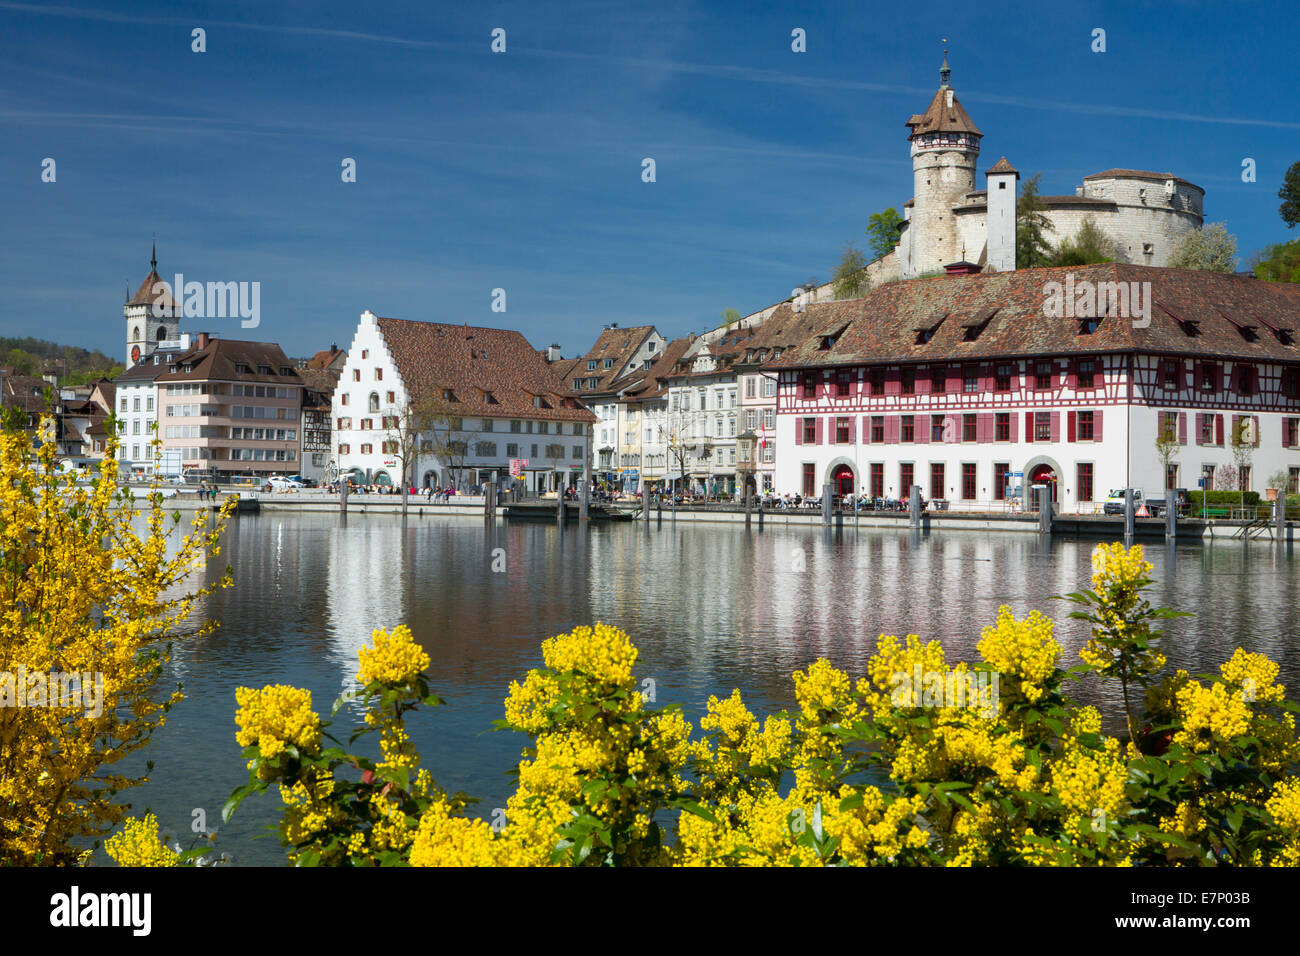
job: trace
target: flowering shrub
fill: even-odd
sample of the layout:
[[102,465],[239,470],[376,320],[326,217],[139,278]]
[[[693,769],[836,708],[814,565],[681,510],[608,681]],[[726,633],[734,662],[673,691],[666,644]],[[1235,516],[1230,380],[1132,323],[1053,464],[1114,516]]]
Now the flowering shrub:
[[[229,573],[207,585],[194,585],[192,576],[219,553],[217,540],[230,506],[209,526],[209,514],[200,511],[168,557],[168,537],[180,526],[180,514],[166,515],[156,487],[142,509],[117,483],[117,438],[110,437],[104,458],[88,485],[58,470],[53,419],[42,420],[35,442],[8,413],[0,427],[0,865],[57,865],[75,862],[89,852],[77,847],[107,832],[130,810],[115,795],[148,779],[113,772],[114,764],[145,745],[182,694],[157,694],[171,639],[183,630],[199,638],[213,626],[186,624],[197,600],[230,583]],[[145,519],[142,532],[132,525],[139,514]],[[85,699],[94,687],[94,706]]]
[[[511,684],[500,726],[529,736],[504,818],[491,825],[465,814],[466,799],[445,795],[421,769],[404,730],[404,715],[420,703],[435,703],[420,675],[429,662],[406,628],[375,632],[374,649],[361,650],[367,730],[379,729],[384,759],[377,765],[320,742],[329,737],[304,692],[280,687],[239,691],[239,735],[251,774],[227,807],[277,781],[285,803],[280,835],[295,864],[410,865],[1295,865],[1300,862],[1300,784],[1293,775],[1300,753],[1292,712],[1272,661],[1239,649],[1212,678],[1197,681],[1182,671],[1155,683],[1163,663],[1150,622],[1165,615],[1140,599],[1150,570],[1139,547],[1101,546],[1094,555],[1094,590],[1073,596],[1094,628],[1081,665],[1064,671],[1052,621],[1035,611],[1018,620],[1006,606],[978,642],[980,662],[949,665],[939,642],[882,634],[865,675],[856,681],[821,659],[793,675],[797,711],[757,718],[738,693],[709,699],[698,738],[676,708],[651,709],[635,686],[636,649],[622,630],[600,623],[543,642],[544,665]],[[1144,729],[1125,738],[1104,735],[1099,712],[1066,696],[1063,683],[1088,676],[1146,687]],[[934,687],[997,687],[997,696],[930,700]],[[362,771],[359,783],[341,780],[334,772],[348,766]],[[926,674],[922,688],[899,677]]]

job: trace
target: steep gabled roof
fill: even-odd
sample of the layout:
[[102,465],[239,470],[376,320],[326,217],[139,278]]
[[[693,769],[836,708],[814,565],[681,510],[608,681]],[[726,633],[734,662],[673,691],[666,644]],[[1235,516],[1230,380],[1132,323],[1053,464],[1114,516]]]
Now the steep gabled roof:
[[483,417],[506,417],[593,422],[597,418],[578,401],[569,387],[556,376],[541,354],[518,331],[377,317],[376,322],[413,403],[442,403],[445,389],[454,396],[455,413]]
[[[891,362],[957,362],[965,359],[1135,351],[1153,353],[1203,355],[1209,358],[1300,363],[1300,297],[1300,286],[1208,272],[1112,263],[1092,266],[1018,270],[1013,272],[940,277],[887,283],[863,298],[835,304],[855,312],[849,326],[830,349],[821,349],[821,341],[812,336],[767,365],[772,368]],[[1139,327],[1132,318],[1106,317],[1094,331],[1084,335],[1080,319],[1048,317],[1044,308],[1050,282],[1064,284],[1071,273],[1074,283],[1151,283],[1150,325]],[[1248,340],[1226,315],[1262,328],[1254,340]],[[917,329],[932,327],[939,314],[948,316],[924,342]],[[1271,331],[1291,329],[1295,335]],[[984,323],[973,337],[968,332]]]
[[[623,328],[605,328],[592,347],[572,368],[570,377],[580,377],[585,379],[598,378],[595,387],[583,388],[583,394],[617,392],[617,380],[625,377],[624,369],[646,337],[655,331],[654,325]],[[587,368],[592,360],[597,363],[594,369]],[[606,369],[604,365],[606,359],[610,360],[610,368]]]

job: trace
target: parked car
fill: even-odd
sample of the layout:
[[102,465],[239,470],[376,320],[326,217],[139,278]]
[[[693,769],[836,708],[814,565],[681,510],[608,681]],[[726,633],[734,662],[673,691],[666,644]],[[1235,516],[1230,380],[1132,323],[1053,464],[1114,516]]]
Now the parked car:
[[288,480],[298,482],[299,485],[304,488],[313,488],[318,487],[318,483],[313,479],[299,475],[295,475],[293,476],[289,476]]
[[303,487],[300,482],[288,477],[280,476],[273,476],[267,479],[267,484],[273,491],[296,491]]
[[[1141,489],[1133,489],[1135,513],[1145,504],[1151,517],[1161,517],[1165,506],[1165,500],[1163,496],[1146,498]],[[1125,489],[1114,489],[1109,491],[1103,507],[1104,515],[1123,515],[1125,510]]]

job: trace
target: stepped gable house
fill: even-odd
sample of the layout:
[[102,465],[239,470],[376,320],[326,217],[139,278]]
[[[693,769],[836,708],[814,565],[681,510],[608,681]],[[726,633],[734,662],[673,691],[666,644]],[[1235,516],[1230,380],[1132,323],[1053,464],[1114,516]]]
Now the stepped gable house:
[[[1300,474],[1300,287],[1223,274],[1119,264],[954,276],[886,284],[827,321],[814,336],[764,366],[778,375],[776,491],[817,495],[828,481],[840,492],[900,498],[916,483],[927,497],[975,508],[1002,501],[1022,483],[1044,483],[1063,510],[1091,513],[1111,488],[1136,487],[1155,494],[1168,487],[1196,488],[1201,477],[1213,488],[1217,467],[1232,463],[1231,438],[1240,423],[1254,456],[1241,481],[1246,490],[1259,490],[1280,469],[1294,491]],[[1145,317],[1054,318],[1045,313],[1048,283],[1128,283],[1131,290],[1149,289]],[[1165,474],[1154,443],[1161,428],[1178,437],[1179,453]]]
[[335,456],[341,473],[350,473],[361,483],[387,485],[401,480],[399,421],[409,404],[435,406],[446,413],[447,426],[462,452],[452,460],[439,460],[433,440],[420,440],[418,457],[407,474],[415,487],[454,487],[461,491],[509,476],[511,460],[524,460],[521,476],[533,493],[570,487],[583,475],[588,458],[588,430],[596,420],[521,333],[510,330],[379,317],[369,310],[363,312],[333,397]]

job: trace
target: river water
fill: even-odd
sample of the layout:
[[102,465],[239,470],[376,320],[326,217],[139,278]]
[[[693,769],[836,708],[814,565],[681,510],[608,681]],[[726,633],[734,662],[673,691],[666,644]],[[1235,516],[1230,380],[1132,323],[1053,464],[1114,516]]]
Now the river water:
[[[221,806],[247,774],[234,739],[235,687],[281,683],[308,688],[323,716],[339,693],[354,686],[357,652],[375,628],[407,623],[431,656],[430,686],[449,706],[418,712],[408,727],[429,768],[442,787],[480,797],[476,812],[488,819],[512,789],[507,772],[517,760],[523,737],[491,730],[511,682],[541,663],[540,641],[581,624],[602,620],[624,628],[641,651],[636,676],[653,679],[658,704],[679,703],[696,725],[710,693],[725,696],[735,687],[759,716],[794,704],[790,673],[823,656],[858,677],[881,632],[942,639],[949,661],[977,659],[975,643],[1005,603],[1020,617],[1034,607],[1053,617],[1070,667],[1087,635],[1056,596],[1090,586],[1092,541],[1044,540],[1031,533],[950,532],[921,536],[908,531],[739,526],[693,523],[569,525],[518,522],[487,527],[476,519],[441,517],[286,515],[233,517],[208,577],[214,580],[230,562],[235,584],[208,599],[198,612],[221,623],[208,638],[177,642],[166,676],[186,693],[145,752],[123,763],[138,772],[147,756],[156,764],[147,784],[126,794],[137,813],[148,807],[186,846],[199,809],[238,865],[284,865],[283,849],[263,828],[277,819],[278,791],[248,798],[228,826],[220,822]],[[1272,656],[1295,697],[1300,672],[1295,609],[1300,581],[1300,558],[1266,543],[1219,542],[1146,546],[1155,570],[1151,601],[1196,614],[1167,623],[1163,647],[1172,665],[1197,673],[1213,670],[1239,645]],[[1092,686],[1080,686],[1076,695],[1101,706],[1111,725],[1118,725],[1119,706]],[[344,742],[356,715],[341,710],[333,731]]]

